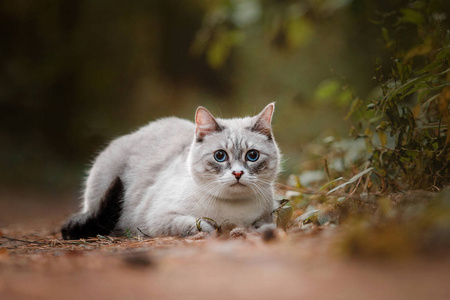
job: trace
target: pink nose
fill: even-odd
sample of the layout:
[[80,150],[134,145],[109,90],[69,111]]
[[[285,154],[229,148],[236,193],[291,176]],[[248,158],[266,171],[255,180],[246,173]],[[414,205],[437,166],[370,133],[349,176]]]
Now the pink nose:
[[241,171],[237,172],[233,171],[232,174],[234,175],[237,180],[239,180],[243,174],[245,172]]

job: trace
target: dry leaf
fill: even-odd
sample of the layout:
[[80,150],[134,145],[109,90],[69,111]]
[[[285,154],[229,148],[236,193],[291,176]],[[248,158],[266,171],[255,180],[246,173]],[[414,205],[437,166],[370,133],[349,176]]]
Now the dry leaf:
[[277,214],[277,227],[286,230],[289,222],[290,221],[293,214],[293,208],[289,206],[285,206],[280,209]]
[[0,260],[3,259],[7,258],[9,255],[9,251],[5,248],[0,248]]

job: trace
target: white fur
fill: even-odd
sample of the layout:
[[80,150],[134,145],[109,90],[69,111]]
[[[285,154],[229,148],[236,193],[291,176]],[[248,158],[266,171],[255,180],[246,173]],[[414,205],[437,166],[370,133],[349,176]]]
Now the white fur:
[[[211,133],[211,128],[200,122],[210,113],[205,109],[197,115],[197,131],[194,123],[174,117],[162,119],[151,123],[135,132],[116,139],[97,157],[87,177],[84,196],[83,214],[94,214],[100,207],[100,201],[115,178],[119,176],[125,186],[123,211],[116,230],[121,233],[128,230],[138,235],[137,228],[151,236],[180,235],[197,233],[196,221],[203,216],[212,219],[219,225],[228,222],[240,227],[257,226],[271,221],[271,213],[274,209],[273,184],[279,170],[280,154],[275,141],[258,132],[250,132],[249,127],[262,118],[261,116],[224,120],[211,118],[204,122],[215,122],[227,130]],[[259,175],[245,171],[245,158],[233,156],[233,149],[237,147],[233,141],[240,141],[243,155],[250,149],[258,149],[262,158],[269,160]],[[205,171],[206,160],[210,160],[217,149],[226,149],[230,154],[230,169],[226,169],[219,174],[211,174]],[[234,171],[244,170],[244,174],[239,181],[246,186],[230,186],[237,181],[232,172]],[[203,231],[211,232],[215,227],[204,220],[200,224]],[[209,128],[204,141],[198,142],[200,127]],[[269,117],[269,127],[274,104],[269,104],[271,111],[262,115],[266,121]]]

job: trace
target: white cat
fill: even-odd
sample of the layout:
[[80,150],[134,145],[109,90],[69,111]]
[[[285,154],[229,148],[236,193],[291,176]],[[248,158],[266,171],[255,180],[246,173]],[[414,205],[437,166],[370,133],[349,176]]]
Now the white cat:
[[152,122],[137,131],[114,140],[96,159],[86,180],[82,211],[69,219],[62,229],[63,239],[75,239],[104,234],[139,234],[139,231],[153,237],[160,236],[183,236],[195,234],[200,231],[211,232],[218,225],[226,223],[239,227],[250,227],[257,228],[263,224],[273,222],[272,213],[275,207],[274,194],[274,182],[280,169],[280,152],[272,134],[271,122],[274,106],[271,102],[258,116],[232,119],[215,119],[207,109],[200,107],[196,111],[194,124],[189,121],[173,117]]

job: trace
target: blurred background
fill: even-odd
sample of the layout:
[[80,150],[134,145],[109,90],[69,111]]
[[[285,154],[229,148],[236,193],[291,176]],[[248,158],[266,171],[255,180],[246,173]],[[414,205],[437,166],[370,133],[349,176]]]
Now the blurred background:
[[[29,1],[0,1],[0,163],[1,189],[28,188],[56,192],[78,190],[84,174],[95,155],[114,137],[127,133],[157,118],[173,115],[192,120],[197,105],[206,106],[214,115],[226,118],[256,114],[269,102],[276,101],[274,124],[275,135],[286,160],[284,175],[300,172],[300,154],[309,142],[336,134],[347,136],[351,124],[344,119],[355,93],[364,97],[372,92],[377,83],[373,79],[376,59],[388,58],[384,48],[379,22],[388,12],[407,5],[411,1],[331,0],[239,0],[217,1],[201,0],[179,1],[175,0],[153,1],[75,1],[53,0]],[[354,90],[341,89],[341,82],[349,83]]]

